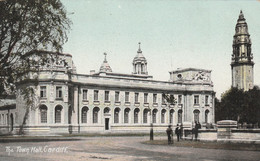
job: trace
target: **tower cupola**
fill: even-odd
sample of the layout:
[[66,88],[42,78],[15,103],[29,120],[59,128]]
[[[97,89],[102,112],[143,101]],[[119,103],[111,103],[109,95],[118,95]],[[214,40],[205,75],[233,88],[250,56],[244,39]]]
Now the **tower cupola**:
[[141,44],[139,41],[138,45],[139,43],[139,47],[137,53],[138,54],[134,57],[133,64],[133,74],[146,75],[148,75],[147,68],[147,61],[143,54],[142,55]]
[[254,64],[253,59],[253,55],[251,52],[251,42],[250,35],[248,31],[248,27],[242,11],[241,9],[237,23],[235,29],[235,34],[233,37],[233,50],[231,63],[232,75],[232,86],[234,87],[238,87],[239,89],[243,89],[246,91],[252,88],[253,88],[253,68]]

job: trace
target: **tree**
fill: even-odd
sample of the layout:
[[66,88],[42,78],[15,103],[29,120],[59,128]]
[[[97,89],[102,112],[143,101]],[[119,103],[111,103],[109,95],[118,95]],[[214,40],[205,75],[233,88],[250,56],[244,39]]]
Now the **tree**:
[[174,96],[169,94],[163,93],[162,96],[167,102],[168,103],[172,105],[175,105],[177,101],[176,100]]
[[260,92],[259,87],[255,86],[254,88],[249,90],[250,91],[244,91],[241,89],[235,88],[233,87],[225,92],[221,97],[221,101],[215,100],[215,111],[216,121],[227,119],[231,120],[235,120],[241,123],[245,122],[250,123],[254,123],[252,124],[259,122],[260,114]]
[[[37,73],[38,71],[37,65],[39,60],[30,59],[30,55],[33,53],[37,54],[41,50],[48,50],[56,52],[62,52],[62,46],[67,40],[67,33],[70,28],[71,22],[67,16],[67,12],[62,4],[59,0],[5,0],[0,2],[0,74],[0,95],[12,94],[16,92],[15,84],[22,78],[20,77],[27,78],[25,77],[31,78],[30,75],[31,72]],[[20,89],[26,103],[27,111],[31,108],[35,108],[35,96],[33,88],[30,86]],[[24,117],[25,124],[28,113],[26,113]],[[37,74],[34,81],[37,86]]]
[[16,82],[17,78],[29,72],[30,68],[35,62],[24,56],[28,53],[39,50],[48,50],[61,52],[62,46],[67,40],[67,31],[70,27],[71,21],[67,17],[67,13],[62,4],[59,0],[7,0],[0,2],[0,75],[0,95],[8,93],[7,89],[11,92],[15,91],[14,83]]

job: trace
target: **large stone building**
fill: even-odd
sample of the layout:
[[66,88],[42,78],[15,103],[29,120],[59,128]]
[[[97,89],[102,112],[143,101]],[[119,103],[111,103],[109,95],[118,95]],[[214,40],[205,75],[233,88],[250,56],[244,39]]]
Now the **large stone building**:
[[[154,80],[152,76],[148,75],[147,61],[143,54],[139,43],[139,48],[132,62],[133,68],[132,74],[113,73],[105,54],[105,58],[98,72],[92,71],[88,74],[77,74],[72,60],[72,56],[68,54],[64,54],[48,52],[42,52],[42,54],[48,55],[50,61],[39,69],[41,69],[38,77],[39,83],[36,88],[38,108],[29,111],[28,117],[24,129],[26,133],[33,134],[41,134],[91,132],[149,132],[150,124],[153,123],[154,131],[164,131],[169,124],[176,126],[177,123],[181,124],[186,128],[190,128],[195,121],[199,121],[204,126],[208,123],[214,123],[214,103],[215,93],[213,90],[213,84],[211,80],[211,71],[209,70],[191,68],[183,69],[179,69],[170,72],[170,78],[168,81]],[[16,109],[5,110],[5,116],[9,118],[5,123],[9,131],[17,132],[19,127],[23,122],[26,111],[24,99],[18,90],[26,86],[33,86],[33,84],[27,81],[21,81],[17,88]],[[177,99],[175,104],[168,103],[162,96],[164,94],[172,95]],[[37,56],[30,55],[36,60]]]
[[234,38],[233,43],[233,50],[231,67],[232,71],[232,86],[240,89],[244,89],[246,91],[253,88],[254,84],[254,75],[253,71],[254,63],[252,60],[253,59],[253,55],[251,52],[251,41],[250,36],[248,31],[248,27],[242,11],[241,11],[236,25]]

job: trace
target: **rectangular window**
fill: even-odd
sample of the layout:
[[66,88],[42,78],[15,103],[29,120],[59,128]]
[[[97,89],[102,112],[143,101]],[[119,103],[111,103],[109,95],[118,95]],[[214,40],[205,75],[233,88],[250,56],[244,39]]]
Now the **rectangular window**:
[[98,101],[98,95],[99,91],[98,90],[94,90],[94,101]]
[[178,104],[182,104],[182,95],[178,95]]
[[40,97],[42,98],[46,98],[46,86],[41,86],[40,89]]
[[157,101],[157,94],[153,94],[153,103],[156,103]]
[[129,102],[129,92],[125,92],[125,102]]
[[162,94],[162,104],[166,104],[166,101],[164,97],[163,96]]
[[194,98],[194,104],[199,104],[199,95],[195,95]]
[[115,93],[115,102],[119,102],[119,92],[117,90]]
[[105,91],[105,101],[109,101],[109,91]]
[[209,103],[209,96],[207,94],[205,97],[205,105],[208,105]]
[[58,86],[56,88],[56,98],[62,98],[62,87]]
[[87,100],[87,96],[88,90],[83,90],[83,100]]
[[144,103],[148,103],[148,93],[144,93]]
[[135,103],[139,103],[138,102],[139,93],[135,93]]

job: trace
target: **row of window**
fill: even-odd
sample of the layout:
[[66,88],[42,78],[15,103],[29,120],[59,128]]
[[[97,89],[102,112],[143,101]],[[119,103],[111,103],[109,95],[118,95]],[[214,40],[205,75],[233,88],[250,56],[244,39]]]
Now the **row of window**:
[[[62,91],[62,87],[60,86],[56,86],[56,98],[61,99],[63,96]],[[41,86],[40,89],[40,97],[42,98],[46,98],[47,97],[46,86]]]
[[[56,98],[62,98],[62,87],[60,86],[56,86]],[[40,89],[40,97],[42,98],[46,98],[46,86],[41,86]],[[88,98],[88,90],[83,90],[83,92],[82,96],[83,100],[87,100]],[[94,90],[94,101],[98,101],[99,99],[99,92],[98,90]],[[199,95],[195,95],[194,98],[194,103],[195,105],[200,104],[200,100]],[[110,99],[109,91],[105,91],[105,95],[104,97],[105,101],[109,101]],[[120,93],[121,92],[117,91],[115,93],[115,102],[119,102],[119,97]],[[129,92],[125,92],[125,102],[130,102]],[[136,92],[134,96],[135,100],[135,102],[139,102],[139,93]],[[148,93],[144,93],[144,103],[148,103]],[[178,95],[177,101],[180,105],[182,102],[182,95]],[[157,103],[157,94],[153,94],[153,103]],[[208,105],[209,103],[209,97],[207,94],[205,97],[205,104]],[[166,102],[165,98],[162,97],[162,104],[165,104]]]
[[[130,123],[130,108],[125,108],[123,114],[123,123]],[[89,110],[88,107],[84,107],[82,108],[81,123],[87,123],[87,115]],[[98,118],[100,109],[97,107],[96,106],[93,110],[93,114],[92,121],[95,125],[96,122],[97,124],[99,119]],[[115,124],[119,123],[119,121],[121,110],[120,108],[115,108],[114,113],[114,122]],[[133,122],[136,123],[140,123],[139,117],[140,113],[140,109],[136,108],[134,111],[133,116],[134,114],[134,118]],[[155,108],[152,112],[152,122],[155,123],[160,123],[158,122],[157,121],[157,116],[158,110],[156,109]],[[148,109],[144,109],[143,114],[143,123],[148,123],[148,115],[149,111]],[[164,109],[162,109],[161,114],[161,123],[166,123],[166,110]],[[173,123],[173,117],[174,111],[172,108],[169,112],[170,116],[170,123]],[[178,113],[178,122],[181,123],[182,121],[182,110],[179,110]],[[110,109],[108,107],[104,109],[104,114],[109,113],[110,111]]]
[[[47,123],[47,106],[41,104],[40,109],[40,115],[41,123]],[[55,107],[55,123],[61,123],[61,118],[62,106],[59,105]],[[83,107],[81,113],[81,122],[83,123],[87,123],[87,115],[89,110],[88,107]],[[93,110],[93,115],[92,120],[94,124],[99,122],[98,120],[100,108],[96,107]],[[129,123],[129,118],[130,108],[125,108],[123,114],[124,118],[123,122],[125,123]],[[114,123],[119,123],[119,117],[121,109],[117,107],[114,111]],[[134,111],[134,123],[140,123],[139,118],[140,109],[136,108]],[[157,123],[157,116],[158,110],[153,108],[152,113],[152,121],[153,123]],[[148,114],[149,110],[148,109],[144,109],[143,114],[143,123],[148,123]],[[161,123],[166,123],[166,110],[162,108],[161,113]],[[198,122],[200,121],[199,117],[200,111],[198,110],[194,110],[194,122]],[[173,117],[174,111],[172,108],[169,112],[169,119],[170,123],[173,123]],[[178,123],[182,123],[182,110],[178,110]],[[208,123],[208,118],[209,110],[205,110],[205,123]],[[108,107],[104,109],[104,114],[110,113],[110,109]]]
[[[94,101],[98,101],[99,99],[99,92],[98,90],[94,90]],[[194,104],[200,104],[199,100],[199,95],[195,95],[194,98]],[[115,102],[119,102],[119,96],[120,92],[118,91],[116,91],[115,94]],[[88,90],[83,90],[83,100],[87,100],[87,98]],[[130,102],[129,99],[129,92],[125,92],[125,102]],[[105,91],[105,101],[109,101],[109,91]],[[144,93],[144,103],[148,103],[148,93]],[[178,102],[180,105],[182,102],[182,95],[178,95],[177,103]],[[135,102],[139,102],[139,93],[135,93]],[[153,103],[157,103],[157,94],[153,94]],[[209,103],[209,97],[207,94],[205,97],[205,104],[208,105]],[[162,97],[162,104],[165,104],[166,102],[165,98]]]
[[[47,106],[43,105],[41,105],[39,109],[40,111],[40,122],[43,123],[47,123]],[[61,123],[61,118],[62,106],[59,105],[55,107],[55,123]]]

